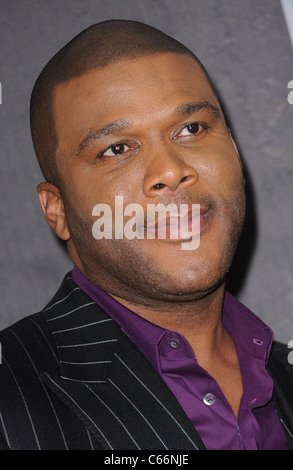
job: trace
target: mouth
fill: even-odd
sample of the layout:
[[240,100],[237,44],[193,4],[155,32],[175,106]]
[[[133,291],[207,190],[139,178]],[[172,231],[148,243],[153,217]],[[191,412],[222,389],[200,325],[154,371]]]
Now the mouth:
[[148,217],[144,227],[144,231],[147,238],[154,239],[181,240],[180,241],[188,240],[193,237],[199,235],[207,225],[211,214],[211,208],[198,204],[181,204],[179,209],[174,207],[175,210],[171,210],[166,213],[166,211],[162,214],[158,213],[155,221],[150,222]]

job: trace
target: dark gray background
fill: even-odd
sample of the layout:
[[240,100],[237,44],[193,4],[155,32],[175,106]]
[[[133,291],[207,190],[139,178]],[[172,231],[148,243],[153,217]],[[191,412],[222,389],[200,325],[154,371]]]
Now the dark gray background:
[[71,263],[62,245],[57,240],[46,223],[40,209],[35,188],[42,178],[34,154],[30,137],[28,113],[31,89],[42,67],[72,37],[91,24],[105,19],[118,18],[134,19],[148,23],[175,37],[193,50],[206,66],[220,91],[231,126],[245,165],[248,197],[248,214],[246,227],[230,279],[230,288],[238,297],[274,330],[276,339],[287,342],[293,338],[293,256],[292,251],[293,207],[293,130],[292,126],[293,108],[287,101],[288,82],[293,79],[293,52],[279,0],[29,0],[0,0],[0,81],[2,85],[2,102],[0,106],[1,192],[1,229],[0,262],[1,310],[0,329],[27,315],[41,309],[54,293],[67,270],[71,269]]

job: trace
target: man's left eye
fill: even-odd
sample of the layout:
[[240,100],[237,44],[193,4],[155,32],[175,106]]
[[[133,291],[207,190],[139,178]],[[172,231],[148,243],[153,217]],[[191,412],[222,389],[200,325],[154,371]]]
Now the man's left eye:
[[204,124],[198,122],[194,122],[194,123],[189,124],[184,127],[177,137],[193,135],[198,134],[207,128],[206,127]]

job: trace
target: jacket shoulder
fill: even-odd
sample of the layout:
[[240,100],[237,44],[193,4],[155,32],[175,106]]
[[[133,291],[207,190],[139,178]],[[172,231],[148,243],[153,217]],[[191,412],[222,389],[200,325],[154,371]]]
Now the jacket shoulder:
[[293,356],[292,349],[289,349],[287,345],[280,342],[274,341],[271,349],[270,354],[268,359],[267,368],[275,383],[285,382],[293,387]]
[[42,311],[27,316],[0,332],[0,341],[2,353],[0,371],[0,377],[5,367],[14,366],[17,371],[22,365],[26,367],[30,364],[35,371],[50,370],[50,363],[56,367],[58,363],[57,356],[58,356],[56,343],[48,324],[48,313],[50,312],[51,306],[57,304],[59,307],[59,299],[66,296],[67,284],[67,280],[71,280],[71,273],[67,273],[55,295]]
[[[278,365],[285,368],[290,371],[293,371],[293,354],[289,353],[293,350],[287,347],[287,345],[280,342],[274,341],[271,350],[268,362],[270,364],[274,363],[276,367]],[[292,361],[291,359],[292,356]]]
[[0,332],[1,357],[0,366],[0,396],[3,398],[2,392],[7,397],[9,393],[9,387],[15,388],[18,382],[29,383],[33,375],[37,375],[44,370],[51,370],[55,372],[59,369],[57,358],[57,351],[54,339],[50,333],[43,314],[41,312],[30,315],[24,318]]

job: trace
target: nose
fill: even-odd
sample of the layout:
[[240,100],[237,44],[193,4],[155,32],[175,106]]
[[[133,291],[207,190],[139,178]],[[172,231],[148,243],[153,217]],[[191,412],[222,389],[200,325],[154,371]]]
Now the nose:
[[150,197],[154,197],[163,194],[174,192],[180,189],[184,189],[194,184],[198,179],[198,173],[195,168],[192,167],[184,161],[183,157],[173,151],[167,149],[163,152],[155,153],[149,164],[144,177],[143,188],[144,194]]

